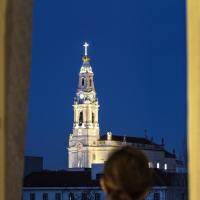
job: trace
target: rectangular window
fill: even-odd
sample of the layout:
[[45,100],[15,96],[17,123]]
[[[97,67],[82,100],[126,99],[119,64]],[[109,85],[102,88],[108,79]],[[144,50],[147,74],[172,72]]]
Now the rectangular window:
[[35,193],[30,193],[30,200],[35,200]]
[[164,170],[167,170],[167,163],[165,163],[164,166]]
[[154,195],[154,200],[160,200],[160,193],[159,192],[155,192]]
[[48,200],[48,193],[43,193],[43,200]]
[[87,193],[82,193],[82,198],[80,199],[84,200],[87,200]]
[[181,193],[181,200],[185,200],[185,197],[184,193]]
[[61,194],[60,193],[56,193],[55,196],[55,200],[61,200]]
[[74,200],[74,194],[73,193],[69,193],[69,198],[67,199],[71,200]]
[[95,200],[100,200],[100,193],[95,193]]
[[158,161],[157,163],[157,167],[159,170],[160,166],[160,163]]
[[148,163],[149,167],[149,168],[153,168],[153,163],[151,162]]

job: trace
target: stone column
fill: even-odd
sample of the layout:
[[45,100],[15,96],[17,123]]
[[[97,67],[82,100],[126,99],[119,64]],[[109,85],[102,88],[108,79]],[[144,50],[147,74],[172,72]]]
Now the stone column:
[[26,127],[28,91],[29,70],[30,62],[32,16],[32,0],[0,0],[0,199],[11,200],[20,200],[21,198],[24,158],[24,139]]
[[189,165],[189,199],[194,200],[199,199],[200,183],[200,159],[199,155],[200,149],[200,0],[187,0],[187,33],[188,37],[187,40],[188,50],[187,48],[188,54],[188,133],[189,161],[188,159]]
[[88,122],[91,123],[92,121],[92,110],[91,106],[88,106]]
[[98,106],[96,106],[95,111],[95,122],[98,123],[98,110],[99,110]]
[[1,40],[0,45],[0,199],[5,199],[5,167],[5,124],[4,126],[5,122],[5,75],[4,77],[5,71],[5,43],[3,42],[5,40],[6,24],[6,10],[7,2],[4,0],[0,0],[0,42]]

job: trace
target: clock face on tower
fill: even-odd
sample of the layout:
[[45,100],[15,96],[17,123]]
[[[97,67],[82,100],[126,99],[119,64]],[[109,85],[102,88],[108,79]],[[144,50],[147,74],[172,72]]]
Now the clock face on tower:
[[84,98],[84,94],[82,93],[81,92],[79,96],[81,100],[82,99]]

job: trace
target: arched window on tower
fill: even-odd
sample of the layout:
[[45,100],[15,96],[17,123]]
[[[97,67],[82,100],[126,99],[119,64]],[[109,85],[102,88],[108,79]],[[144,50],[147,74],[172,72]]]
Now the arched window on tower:
[[92,85],[92,79],[90,77],[89,84],[91,88]]
[[92,113],[92,122],[93,124],[95,120],[95,116],[93,112]]
[[81,81],[82,86],[84,86],[84,78],[82,78]]
[[81,111],[79,115],[79,126],[81,126],[83,122],[83,112]]

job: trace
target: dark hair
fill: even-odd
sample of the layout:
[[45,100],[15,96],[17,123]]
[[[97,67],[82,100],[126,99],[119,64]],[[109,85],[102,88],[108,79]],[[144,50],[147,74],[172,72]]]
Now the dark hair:
[[124,146],[110,155],[105,165],[103,179],[104,184],[107,194],[108,199],[115,200],[135,200],[144,199],[145,192],[146,194],[150,188],[152,180],[152,171],[148,165],[148,161],[145,155],[141,151],[137,150],[130,146]]

